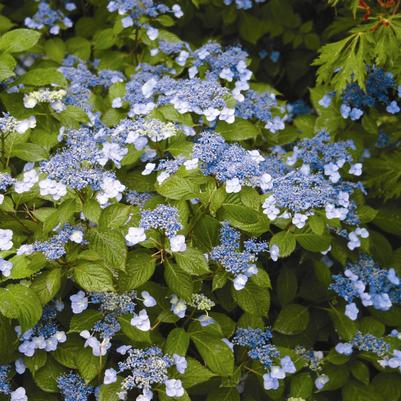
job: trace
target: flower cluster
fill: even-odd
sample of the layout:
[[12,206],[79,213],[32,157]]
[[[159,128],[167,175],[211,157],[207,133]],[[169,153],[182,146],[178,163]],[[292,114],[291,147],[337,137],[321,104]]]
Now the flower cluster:
[[67,12],[71,12],[75,10],[76,6],[73,1],[61,2],[59,3],[64,3],[63,6],[64,10],[62,11],[59,9],[53,9],[47,0],[40,0],[37,9],[36,13],[31,17],[26,17],[24,22],[26,27],[33,29],[40,30],[44,28],[48,29],[50,34],[54,35],[58,35],[61,29],[67,29],[72,27],[73,23],[70,18],[65,15],[65,11]]
[[329,288],[336,292],[340,296],[345,299],[348,304],[346,308],[346,314],[351,320],[356,320],[359,312],[358,308],[354,301],[355,299],[359,299],[364,307],[373,306],[376,310],[386,311],[390,309],[393,304],[397,304],[401,302],[401,283],[400,279],[393,268],[388,269],[381,269],[369,255],[362,254],[356,262],[347,264],[343,275],[333,275],[333,282]]
[[176,235],[182,229],[182,225],[180,222],[178,209],[165,205],[158,205],[154,210],[143,210],[141,213],[141,219],[138,227],[130,227],[128,233],[125,237],[126,241],[130,247],[146,240],[146,235],[145,231],[152,229],[160,230],[163,231],[170,241],[170,247],[172,252],[182,252],[186,250],[185,237],[184,235]]
[[[228,222],[224,222],[220,230],[220,245],[213,248],[210,254],[210,259],[219,262],[226,271],[234,275],[234,288],[237,290],[243,290],[250,276],[257,274],[258,270],[255,263],[257,260],[258,254],[267,250],[269,245],[265,242],[259,242],[253,239],[246,240],[243,244],[243,251],[240,250],[241,246],[240,239],[240,232],[231,227]],[[274,250],[272,251],[274,255]]]
[[121,21],[122,27],[127,28],[133,26],[146,28],[148,36],[151,40],[155,40],[158,35],[158,30],[146,23],[141,22],[146,18],[151,19],[155,19],[160,16],[167,14],[172,14],[177,18],[183,17],[183,13],[179,4],[175,4],[171,7],[168,6],[162,3],[161,4],[152,0],[110,0],[107,5],[107,10],[112,13],[116,12],[123,17]]
[[170,379],[169,370],[174,365],[179,373],[184,373],[187,366],[186,359],[176,354],[172,357],[163,354],[162,350],[155,346],[144,349],[135,349],[130,346],[121,346],[116,351],[122,355],[126,355],[126,359],[118,364],[118,371],[111,368],[106,371],[105,376],[105,383],[109,384],[117,381],[117,374],[125,374],[121,384],[122,391],[119,394],[120,399],[127,399],[127,392],[133,389],[137,389],[141,390],[143,394],[141,399],[149,401],[153,398],[152,385],[164,383],[167,397],[180,397],[184,395],[184,390],[180,379]]
[[233,344],[243,347],[249,348],[248,355],[250,358],[256,360],[261,363],[268,372],[263,377],[265,390],[278,389],[280,380],[284,379],[288,373],[296,373],[296,367],[289,356],[285,356],[280,359],[280,353],[277,348],[271,343],[272,335],[271,331],[268,329],[263,330],[259,329],[245,328],[238,328],[232,340]]
[[241,191],[242,186],[258,186],[263,189],[267,189],[271,180],[271,176],[263,170],[260,164],[264,159],[257,150],[249,151],[237,144],[229,144],[219,135],[205,131],[194,145],[192,158],[199,160],[199,166],[204,175],[212,175],[219,181],[225,183],[226,193],[236,193]]
[[45,306],[43,312],[41,319],[33,328],[24,333],[21,332],[21,327],[17,326],[15,328],[21,343],[18,349],[20,352],[26,356],[31,357],[35,354],[36,350],[45,350],[46,352],[55,351],[57,348],[59,343],[64,343],[67,339],[65,332],[61,330],[58,322],[57,321],[57,314],[64,309],[64,305],[61,301],[56,301]]
[[291,218],[294,225],[298,228],[303,228],[309,216],[314,215],[314,209],[324,209],[326,213],[327,218],[332,219],[337,218],[342,221],[348,218],[347,222],[354,225],[358,223],[356,216],[348,216],[350,211],[349,206],[351,206],[349,199],[349,194],[353,192],[354,187],[346,183],[340,183],[336,185],[319,173],[313,174],[307,169],[291,170],[288,174],[272,179],[271,183],[271,187],[267,192],[271,194],[265,201],[263,205],[264,213],[273,221],[279,218]]
[[59,70],[65,77],[69,83],[65,97],[64,102],[67,105],[74,105],[88,112],[92,119],[96,117],[93,114],[93,105],[91,102],[91,91],[95,88],[108,89],[112,84],[123,82],[125,79],[125,75],[118,71],[104,69],[94,72],[89,68],[92,67],[96,70],[97,64],[96,62],[92,63],[94,65],[89,65],[78,58],[78,57],[69,55],[65,58],[62,65]]
[[80,226],[71,226],[70,224],[66,224],[60,229],[59,229],[58,233],[52,237],[47,241],[36,241],[32,244],[26,244],[21,246],[16,254],[31,254],[35,252],[39,252],[43,254],[48,260],[55,260],[60,258],[65,255],[66,251],[65,247],[68,242],[73,242],[79,244],[84,243],[84,237],[83,228]]
[[90,330],[84,330],[79,334],[86,340],[85,347],[89,346],[95,356],[102,356],[106,354],[111,345],[111,339],[120,331],[121,327],[119,317],[126,315],[131,315],[131,325],[142,331],[150,331],[150,321],[145,308],[137,312],[137,300],[141,299],[145,307],[152,307],[156,305],[155,299],[146,291],[141,292],[142,298],[138,298],[137,293],[134,291],[119,294],[111,292],[94,292],[87,295],[84,291],[80,291],[70,297],[71,303],[71,308],[74,314],[80,314],[88,308],[89,304],[98,305],[98,310],[102,313],[102,317],[93,326]]
[[295,346],[295,353],[302,357],[305,362],[305,366],[313,372],[317,374],[315,381],[315,387],[319,390],[323,389],[324,386],[329,382],[329,378],[326,374],[322,373],[323,369],[324,361],[323,363],[324,355],[322,351],[310,350],[304,347],[300,346]]
[[17,388],[15,391],[12,391],[11,386],[11,365],[0,365],[0,395],[2,394],[10,397],[10,401],[29,401],[26,394],[26,390],[22,387]]
[[237,9],[245,9],[243,10],[251,9],[253,6],[254,8],[254,4],[263,3],[267,0],[254,0],[254,3],[253,0],[224,0],[224,4],[226,5],[230,5],[235,2],[235,7],[236,5]]
[[23,134],[29,129],[36,128],[36,119],[34,115],[26,119],[18,120],[12,116],[4,112],[3,117],[0,117],[0,133],[7,135],[11,133],[17,132],[19,134]]
[[352,354],[354,349],[364,352],[371,352],[379,357],[383,357],[389,354],[390,350],[390,346],[383,338],[379,338],[371,334],[362,334],[361,332],[357,332],[350,342],[344,343],[338,343],[335,348],[338,353],[348,356]]
[[64,89],[56,90],[45,89],[41,89],[37,91],[30,92],[24,95],[24,107],[30,109],[35,108],[38,104],[43,103],[49,103],[52,108],[57,112],[62,112],[65,108],[65,104],[64,106],[63,100],[66,95],[66,91]]
[[[366,90],[364,90],[355,82],[348,84],[341,96],[341,100],[340,113],[344,119],[359,120],[368,108],[378,107],[383,105],[388,113],[392,114],[396,114],[401,111],[396,99],[399,95],[399,90],[392,73],[386,72],[381,68],[375,67],[367,67],[368,73],[366,80]],[[319,104],[325,108],[329,107],[335,94],[334,92],[330,92],[320,99]]]
[[81,376],[74,372],[70,372],[58,377],[57,380],[57,385],[65,401],[88,401],[89,397],[93,394],[94,390],[92,386],[85,384],[85,382]]
[[356,149],[355,145],[352,140],[332,142],[330,136],[327,131],[323,130],[317,134],[314,138],[301,140],[293,149],[293,154],[287,160],[287,165],[294,165],[298,160],[302,160],[303,164],[309,166],[312,170],[321,172],[328,177],[331,182],[336,183],[341,179],[340,170],[346,163],[349,164],[348,174],[358,176],[362,174],[362,163],[351,164],[354,159],[349,152]]

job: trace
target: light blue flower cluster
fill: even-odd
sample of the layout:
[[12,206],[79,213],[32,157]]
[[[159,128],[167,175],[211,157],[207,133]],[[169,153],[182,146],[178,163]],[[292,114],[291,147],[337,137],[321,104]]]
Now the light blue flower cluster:
[[[59,182],[73,189],[81,190],[87,187],[89,187],[96,191],[100,191],[102,183],[105,177],[115,178],[112,172],[106,173],[98,161],[102,157],[100,150],[90,136],[91,132],[90,128],[81,128],[78,130],[74,131],[74,135],[70,132],[69,140],[62,150],[40,164],[41,172],[46,174],[49,179]],[[75,133],[80,136],[80,144],[74,143]]]
[[144,229],[144,230],[155,229],[164,231],[167,237],[171,238],[175,236],[183,227],[180,220],[178,209],[174,207],[161,204],[152,210],[143,210],[141,213],[140,227]]
[[119,370],[107,369],[105,376],[105,383],[108,384],[115,382],[118,374],[125,374],[121,384],[122,391],[118,393],[120,399],[126,399],[128,390],[137,389],[141,390],[143,394],[138,398],[149,401],[153,398],[152,385],[157,384],[164,384],[166,389],[166,395],[169,397],[180,397],[184,395],[184,390],[180,379],[170,379],[169,374],[169,369],[174,365],[179,373],[184,373],[186,369],[187,365],[185,358],[175,354],[172,357],[168,355],[164,355],[161,349],[155,346],[143,349],[134,349],[130,346],[122,346],[117,349],[117,352],[123,355],[127,355],[125,360],[118,363]]
[[[96,87],[100,87],[105,89],[109,88],[112,84],[125,81],[125,75],[118,71],[108,70],[101,70],[95,73],[90,70],[87,64],[75,56],[70,55],[65,58],[62,65],[59,69],[69,82],[67,93],[65,100],[65,104],[79,107],[88,112],[92,111],[93,106],[90,101],[91,89]],[[93,62],[93,67],[96,68],[97,64]]]
[[299,345],[295,347],[295,352],[304,359],[306,363],[305,366],[315,373],[317,376],[314,383],[316,388],[320,391],[329,381],[329,377],[323,373],[324,361],[324,355],[322,351],[311,350]]
[[127,193],[125,196],[127,203],[133,206],[138,206],[142,210],[145,206],[146,202],[150,200],[154,195],[152,193],[148,192],[143,192],[143,193],[135,191],[129,190],[131,191],[127,191]]
[[156,303],[155,299],[146,291],[142,291],[141,298],[138,297],[136,291],[132,291],[119,294],[112,292],[93,292],[86,295],[84,291],[80,291],[76,294],[70,296],[72,310],[74,314],[80,314],[88,308],[89,304],[98,305],[98,310],[102,313],[102,317],[95,323],[90,330],[84,330],[79,334],[86,340],[85,347],[89,346],[95,356],[102,356],[106,354],[111,345],[111,339],[120,331],[121,327],[119,317],[126,315],[131,315],[131,325],[142,331],[146,331],[150,330],[150,321],[145,308],[136,313],[137,301],[142,300],[144,307],[153,307]]
[[[234,98],[236,93],[239,94],[240,89],[247,89],[250,87],[245,83],[250,80],[252,73],[247,67],[247,60],[248,54],[240,46],[232,46],[225,49],[219,43],[211,41],[207,43],[188,55],[191,66],[188,71],[190,78],[192,78],[202,71],[202,77],[206,72],[209,77],[219,78],[227,82],[238,82],[235,87],[237,90],[233,92]],[[185,57],[182,52],[176,61],[181,64]]]
[[[385,106],[386,111],[391,114],[396,114],[400,112],[400,108],[395,97],[399,97],[399,93],[398,86],[395,81],[392,73],[386,72],[381,68],[375,67],[367,67],[368,73],[366,80],[366,90],[364,90],[355,82],[348,84],[342,95],[340,110],[341,114],[344,119],[359,120],[363,115],[367,108]],[[321,106],[326,108],[330,106],[335,93],[331,92],[318,101]]]
[[337,218],[342,221],[346,220],[350,224],[355,225],[360,223],[355,214],[349,213],[353,208],[349,198],[355,187],[355,185],[345,182],[334,184],[320,173],[311,173],[308,167],[291,171],[285,175],[274,178],[271,182],[271,187],[267,191],[270,195],[265,201],[263,205],[264,212],[273,222],[277,217],[286,218],[292,218],[294,226],[301,228],[304,226],[309,216],[314,214],[314,209],[325,209],[327,218]]
[[9,365],[0,365],[0,394],[4,394],[6,395],[10,394],[11,390],[10,381],[10,376],[11,366]]
[[350,342],[346,343],[338,343],[335,348],[338,353],[345,355],[351,355],[354,349],[365,352],[370,352],[375,354],[380,357],[383,357],[389,355],[390,349],[390,345],[382,338],[378,338],[371,334],[362,334],[361,332],[357,332]]
[[234,287],[236,290],[240,290],[244,288],[249,278],[253,275],[257,274],[258,270],[255,263],[257,260],[258,254],[267,250],[269,245],[265,242],[259,242],[253,239],[249,239],[243,243],[243,251],[241,251],[240,232],[231,227],[228,222],[224,222],[220,230],[220,245],[213,248],[210,254],[210,259],[219,262],[224,268],[228,272],[234,275]]
[[65,15],[65,11],[70,12],[75,10],[76,6],[74,2],[70,1],[65,2],[63,1],[59,3],[63,3],[64,11],[61,11],[60,6],[56,9],[52,8],[47,0],[40,0],[38,6],[37,12],[31,17],[25,18],[25,24],[28,28],[40,30],[46,27],[52,35],[58,35],[62,29],[72,28],[73,22]]
[[[249,348],[248,355],[250,358],[256,360],[262,364],[265,369],[269,371],[269,372],[263,375],[264,383],[264,388],[267,390],[278,389],[280,380],[284,379],[288,373],[296,373],[296,367],[289,356],[285,356],[280,359],[280,353],[277,348],[271,343],[272,335],[271,331],[268,329],[263,330],[250,328],[238,328],[232,340],[233,344],[243,347]],[[276,364],[278,360],[280,364]]]
[[[205,114],[207,121],[211,122],[218,118],[229,123],[234,122],[236,116],[245,119],[258,119],[265,123],[265,128],[275,132],[284,128],[284,122],[289,119],[290,115],[272,117],[272,109],[278,105],[274,94],[269,92],[258,92],[251,90],[248,82],[252,76],[252,72],[248,68],[248,55],[240,46],[233,46],[226,49],[219,44],[212,41],[207,43],[196,50],[192,50],[188,43],[160,41],[159,47],[151,51],[151,55],[156,55],[160,51],[168,55],[176,55],[175,60],[179,67],[187,67],[190,80],[198,76],[203,79],[222,83],[225,88],[230,87],[230,96],[237,101],[237,107],[227,106],[220,110],[213,105]],[[292,117],[296,113],[295,106],[290,108]],[[192,83],[197,84],[197,80]],[[203,114],[196,111],[197,114]],[[224,100],[228,99],[227,95]]]
[[64,401],[88,401],[89,397],[93,394],[94,390],[93,386],[85,384],[85,382],[81,376],[74,372],[70,372],[58,377],[57,380],[57,385],[63,397]]
[[104,167],[110,159],[118,168],[122,159],[128,152],[125,146],[121,146],[118,140],[115,142],[112,141],[114,130],[106,127],[96,118],[92,127],[83,126],[79,129],[75,129],[63,130],[58,139],[66,138],[66,142],[61,151],[53,156],[47,161],[41,162],[41,171],[47,175],[47,180],[53,181],[59,185],[68,186],[71,188],[81,190],[87,187],[91,188],[97,192],[96,197],[101,206],[106,206],[109,200],[114,198],[120,200],[125,187],[115,177],[114,171],[105,170]]
[[224,4],[226,5],[230,5],[235,2],[237,9],[243,9],[245,10],[253,8],[255,5],[256,4],[263,3],[267,0],[224,0]]
[[346,310],[346,315],[354,321],[357,317],[359,311],[357,306],[354,302],[355,299],[359,299],[364,307],[373,306],[376,310],[386,311],[390,309],[392,305],[401,303],[401,283],[400,279],[393,268],[388,269],[381,269],[377,263],[368,255],[362,253],[356,263],[348,263],[343,275],[333,275],[333,282],[329,288],[336,292],[340,296],[345,299],[348,304]]
[[209,132],[203,132],[200,137],[194,145],[192,157],[199,160],[199,166],[204,175],[212,175],[219,181],[225,183],[226,193],[239,193],[243,185],[248,186],[258,186],[263,189],[266,189],[271,180],[271,176],[261,168],[260,164],[264,159],[258,151],[248,151],[238,144],[229,144],[219,135]]
[[265,123],[265,128],[274,133],[279,130],[283,129],[286,118],[276,117],[273,118],[271,110],[277,105],[277,101],[275,95],[269,92],[257,92],[253,90],[247,90],[236,106],[235,112],[236,116],[246,120],[251,119],[256,119]]
[[15,180],[12,178],[10,174],[6,173],[0,172],[0,191],[5,192],[8,188],[14,184]]
[[57,320],[57,314],[64,309],[64,303],[57,301],[51,303],[44,306],[42,316],[39,322],[31,329],[24,333],[21,332],[21,327],[17,325],[15,329],[19,337],[21,343],[19,346],[18,350],[26,356],[31,357],[35,354],[36,350],[43,350],[47,352],[55,351],[57,348],[59,343],[64,343],[67,339],[65,332],[60,330],[60,326]]
[[62,228],[58,230],[58,233],[46,241],[36,241],[32,244],[27,245],[27,244],[21,246],[17,252],[17,254],[31,254],[35,252],[39,252],[43,254],[48,260],[55,260],[60,258],[65,255],[66,251],[65,248],[68,242],[73,242],[79,244],[84,243],[83,235],[84,237],[83,227],[79,226],[73,226],[67,223]]
[[300,116],[311,114],[314,113],[312,109],[304,100],[300,99],[292,102],[287,103],[286,107],[288,112],[287,122],[288,121],[292,121],[295,117]]
[[[293,149],[293,154],[288,158],[287,163],[292,166],[299,160],[310,167],[314,171],[319,171],[324,173],[331,181],[335,183],[339,181],[341,177],[339,171],[346,163],[350,164],[354,161],[350,151],[357,149],[352,140],[333,142],[328,132],[322,129],[316,136],[311,139],[302,139]],[[359,164],[349,167],[349,173],[355,175],[360,175],[362,172],[362,165]]]
[[[108,2],[107,8],[110,13],[116,12],[123,17],[121,22],[124,28],[132,26],[150,28],[149,24],[143,23],[145,17],[152,19],[165,14],[172,14],[177,18],[183,17],[183,13],[181,8],[177,3],[170,7],[166,5],[158,3],[152,0],[112,0]],[[153,37],[150,33],[150,39],[158,37]]]

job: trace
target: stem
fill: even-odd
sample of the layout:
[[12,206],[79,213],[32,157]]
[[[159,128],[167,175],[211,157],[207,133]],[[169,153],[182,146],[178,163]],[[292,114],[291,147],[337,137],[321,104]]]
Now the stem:
[[4,131],[3,133],[2,131],[0,140],[1,146],[1,159],[3,167],[4,168],[6,168],[6,164],[5,149],[5,143],[6,137]]

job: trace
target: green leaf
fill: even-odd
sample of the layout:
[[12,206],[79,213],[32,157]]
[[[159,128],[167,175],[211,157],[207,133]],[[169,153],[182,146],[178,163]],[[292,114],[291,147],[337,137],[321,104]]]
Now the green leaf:
[[198,250],[193,248],[187,247],[186,251],[182,252],[178,252],[174,254],[175,259],[179,267],[184,271],[190,274],[195,275],[201,275],[209,272],[210,271],[205,257],[202,252]]
[[12,149],[10,156],[13,157],[17,157],[21,159],[21,160],[34,162],[48,159],[48,152],[41,146],[36,144],[30,143],[23,143],[21,144],[15,144]]
[[206,215],[198,221],[195,225],[193,229],[193,240],[195,245],[202,250],[206,251],[210,251],[213,247],[217,245],[219,240],[219,236],[220,222],[216,219],[208,215]]
[[196,195],[199,190],[198,186],[188,178],[184,178],[177,175],[174,175],[169,178],[159,185],[156,185],[156,189],[158,193],[167,198],[177,200],[188,200],[196,197]]
[[222,376],[228,376],[233,373],[234,365],[234,357],[230,348],[223,342],[221,338],[218,338],[204,331],[199,331],[201,332],[190,333],[191,339],[194,343],[196,348],[210,370]]
[[117,231],[110,230],[106,231],[100,231],[96,229],[92,229],[87,232],[87,238],[89,239],[91,246],[103,259],[105,264],[108,268],[112,268],[124,271],[126,262],[127,250],[124,237]]
[[210,379],[216,375],[204,366],[198,361],[188,356],[187,361],[188,365],[186,371],[181,377],[184,388],[188,389],[195,385],[206,382]]
[[309,226],[313,232],[317,235],[321,235],[324,233],[325,227],[325,221],[322,217],[317,215],[313,215],[308,218],[308,222]]
[[79,333],[84,330],[91,330],[96,322],[100,320],[103,316],[101,312],[93,310],[86,310],[80,314],[74,314],[71,319],[69,332],[75,332]]
[[153,275],[155,271],[156,265],[156,261],[150,254],[143,252],[136,251],[138,252],[129,252],[128,254],[125,272],[121,272],[118,284],[120,291],[128,291],[139,287],[147,282]]
[[118,378],[117,382],[106,385],[104,384],[101,385],[99,395],[98,401],[120,401],[118,394],[121,390],[121,383],[122,379]]
[[3,81],[15,75],[14,70],[16,66],[16,61],[12,55],[5,53],[0,56],[0,81]]
[[260,212],[245,206],[233,204],[224,204],[218,211],[218,218],[222,221],[226,220],[233,226],[237,228],[248,232],[254,235],[258,236],[268,231],[269,229],[269,221],[266,216]]
[[401,209],[380,209],[377,214],[373,221],[373,223],[384,231],[388,233],[401,236]]
[[80,123],[88,123],[89,119],[87,113],[82,109],[76,106],[68,105],[63,111],[58,113],[54,112],[53,117],[57,119],[63,125],[69,128],[79,128]]
[[63,41],[59,38],[54,38],[46,41],[44,46],[46,54],[49,58],[59,63],[61,63],[63,60],[65,56],[66,51],[66,47]]
[[382,395],[382,399],[388,401],[398,401],[401,396],[401,383],[399,379],[399,373],[380,373],[374,377],[372,381],[372,386]]
[[360,381],[365,384],[369,384],[370,375],[368,366],[363,362],[361,361],[356,361],[350,366],[350,370],[353,376]]
[[347,341],[351,340],[354,336],[357,330],[356,323],[345,316],[343,312],[336,308],[332,307],[329,311],[329,315],[340,338]]
[[218,388],[213,390],[208,396],[206,400],[207,401],[240,401],[240,395],[238,391],[235,387],[231,388]]
[[273,329],[278,332],[283,334],[290,335],[298,334],[302,332],[307,328],[309,321],[309,312],[307,308],[301,305],[297,304],[290,304],[283,307],[278,316],[274,324]]
[[327,363],[324,369],[324,373],[330,378],[329,382],[324,386],[323,390],[336,390],[342,388],[349,378],[349,371],[345,365],[339,366],[334,365]]
[[243,289],[238,291],[232,287],[232,294],[233,298],[244,311],[249,313],[260,316],[267,316],[270,306],[270,295],[269,291],[265,288],[260,287],[253,283],[254,282],[249,281]]
[[94,356],[90,347],[84,348],[82,344],[80,351],[75,353],[75,362],[78,369],[80,375],[82,376],[86,383],[90,382],[97,376],[102,372],[105,362],[105,358],[98,357]]
[[240,141],[255,138],[262,133],[259,128],[258,128],[252,123],[247,120],[236,118],[235,122],[231,124],[221,121],[219,121],[216,128],[216,132],[222,135],[226,140],[231,141]]
[[290,389],[290,393],[291,397],[297,397],[306,399],[311,396],[314,389],[314,382],[309,372],[303,372],[292,376],[291,380]]
[[120,227],[124,225],[127,221],[132,210],[130,206],[119,204],[114,204],[102,210],[99,221],[99,230],[105,231],[108,229],[115,229]]
[[94,47],[98,50],[103,50],[108,49],[114,45],[116,41],[116,37],[112,28],[108,28],[97,32],[96,33],[94,37]]
[[187,352],[189,346],[190,338],[188,334],[184,329],[180,328],[176,328],[172,330],[168,334],[164,348],[164,353],[171,355],[175,354],[185,356]]
[[19,279],[28,277],[32,275],[40,270],[45,266],[46,262],[45,257],[41,254],[31,255],[33,256],[21,255],[16,255],[9,259],[13,263],[13,267],[10,278],[14,279]]
[[52,86],[54,85],[63,87],[67,87],[67,81],[63,74],[55,68],[35,68],[28,71],[23,75],[19,81],[24,84],[28,85],[37,86]]
[[[369,53],[367,50],[369,38],[371,34],[369,31],[364,32],[356,32],[337,42],[329,43],[323,46],[319,49],[320,55],[313,63],[313,65],[319,66],[317,77],[317,83],[322,84],[326,82],[330,82],[338,93],[342,93],[348,83],[355,80],[361,88],[365,89],[366,64],[370,63],[365,59]],[[341,66],[340,70],[337,69]]]
[[12,284],[4,288],[0,288],[0,312],[6,317],[13,319],[17,319],[20,323],[22,332],[25,332],[36,324],[39,320],[42,314],[42,307],[39,298],[33,290],[20,284]]
[[272,236],[270,243],[270,247],[274,246],[272,245],[277,245],[279,249],[279,253],[280,257],[284,257],[288,256],[295,250],[296,244],[295,236],[290,232],[286,231],[282,231]]
[[56,350],[52,354],[56,361],[62,365],[68,368],[72,369],[76,369],[77,367],[75,359],[75,355],[80,352],[83,346],[82,337],[75,334],[71,334],[69,333],[67,337],[67,341],[63,343],[59,343]]
[[297,293],[298,286],[296,273],[294,269],[285,268],[281,270],[281,271],[278,277],[276,285],[277,296],[280,303],[283,306],[291,302],[295,297]]
[[59,391],[57,384],[57,378],[68,371],[62,366],[58,363],[49,355],[48,356],[47,361],[45,366],[40,369],[33,375],[36,385],[42,390],[46,392],[54,393],[58,393]]
[[164,265],[164,276],[166,283],[169,288],[181,298],[186,300],[190,300],[194,290],[191,275],[187,273],[177,266],[172,264],[167,261]]
[[93,263],[82,263],[74,268],[73,273],[75,281],[86,291],[114,291],[113,280],[112,274],[107,268],[102,265]]
[[35,46],[39,39],[41,34],[35,30],[25,29],[16,29],[6,33],[0,37],[0,50],[11,53],[15,53],[25,51]]
[[31,289],[35,291],[43,305],[51,301],[55,296],[59,290],[61,285],[61,268],[55,268],[51,270],[43,273],[38,276],[34,280],[31,285]]
[[342,390],[342,401],[381,401],[384,399],[380,395],[377,390],[374,386],[368,386],[353,380],[349,380],[344,386]]
[[99,204],[96,199],[90,199],[85,202],[84,203],[83,208],[83,212],[84,216],[92,222],[97,223],[98,223],[102,210],[99,205]]
[[12,325],[10,320],[0,315],[0,364],[5,364],[14,360],[14,352],[16,351],[19,341],[13,325]]
[[43,367],[44,367],[47,361],[47,354],[45,351],[41,350],[36,350],[35,354],[31,357],[24,357],[24,362],[27,367],[33,374],[38,370]]
[[329,236],[318,235],[314,234],[295,234],[295,237],[299,244],[305,249],[312,252],[320,252],[325,251],[329,248],[331,240]]

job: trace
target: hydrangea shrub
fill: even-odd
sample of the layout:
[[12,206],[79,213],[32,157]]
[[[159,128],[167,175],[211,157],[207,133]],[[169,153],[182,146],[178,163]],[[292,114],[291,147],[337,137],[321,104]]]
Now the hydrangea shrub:
[[396,0],[187,0],[179,1],[133,0],[31,0],[0,3],[0,216],[0,401],[116,401],[120,400],[201,401],[399,401],[401,397],[401,206],[401,161],[399,120],[401,89],[398,42],[401,37],[401,2]]

